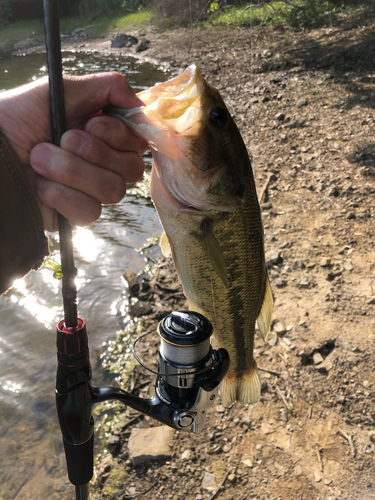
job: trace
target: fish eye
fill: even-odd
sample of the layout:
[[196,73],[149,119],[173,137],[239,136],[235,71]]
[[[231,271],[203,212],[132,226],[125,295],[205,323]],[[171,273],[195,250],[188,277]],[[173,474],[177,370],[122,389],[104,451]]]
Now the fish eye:
[[209,114],[209,118],[210,124],[214,127],[219,129],[224,128],[228,121],[228,115],[226,110],[220,107],[215,107],[213,108],[212,108]]

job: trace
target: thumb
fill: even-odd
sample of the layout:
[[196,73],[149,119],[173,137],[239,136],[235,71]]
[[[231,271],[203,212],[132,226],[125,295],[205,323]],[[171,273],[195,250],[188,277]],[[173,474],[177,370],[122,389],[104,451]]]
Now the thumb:
[[127,108],[138,107],[143,105],[142,101],[138,98],[126,79],[120,73],[114,72],[108,72],[82,76],[77,77],[73,76],[64,75],[64,88],[67,128],[75,128],[90,117],[96,114],[104,107],[111,104],[118,107]]

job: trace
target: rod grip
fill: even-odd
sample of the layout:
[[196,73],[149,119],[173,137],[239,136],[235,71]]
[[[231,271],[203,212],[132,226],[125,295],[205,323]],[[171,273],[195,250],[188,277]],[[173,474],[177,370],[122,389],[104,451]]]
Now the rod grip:
[[67,467],[69,480],[73,485],[80,486],[86,485],[92,479],[94,463],[94,435],[85,443],[78,445],[72,445],[63,440],[66,458]]

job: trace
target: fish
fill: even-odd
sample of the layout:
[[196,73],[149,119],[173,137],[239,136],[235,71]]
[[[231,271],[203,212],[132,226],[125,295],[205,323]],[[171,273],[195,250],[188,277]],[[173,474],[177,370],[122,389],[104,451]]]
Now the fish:
[[213,338],[218,346],[227,350],[230,358],[229,370],[221,385],[222,405],[229,407],[236,401],[245,404],[256,404],[260,398],[260,378],[254,355],[254,337],[257,326],[265,341],[269,332],[273,307],[273,298],[265,261],[262,219],[250,159],[242,137],[219,92],[205,81],[198,66],[192,64],[179,76],[138,93],[145,106],[125,110],[112,106],[105,108],[105,114],[119,118],[136,134],[148,142],[153,156],[153,165],[151,174],[150,193],[163,228],[160,244],[164,255],[171,255],[189,305],[189,309],[203,314],[213,325]]

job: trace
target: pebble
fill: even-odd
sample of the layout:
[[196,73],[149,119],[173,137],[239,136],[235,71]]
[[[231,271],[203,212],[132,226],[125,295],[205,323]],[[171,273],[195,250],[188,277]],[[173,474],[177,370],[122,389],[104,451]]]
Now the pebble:
[[236,475],[232,473],[233,474],[229,474],[228,477],[229,482],[233,483],[233,481],[234,483],[236,479]]
[[281,254],[279,251],[275,250],[269,250],[271,251],[267,251],[265,256],[266,260],[266,264],[268,268],[269,266],[273,265],[276,265],[281,262],[282,258],[281,259]]
[[327,267],[331,265],[331,259],[329,258],[324,258],[326,257],[322,258],[319,262],[319,265],[322,267]]
[[307,99],[301,99],[299,100],[298,100],[296,104],[297,104],[297,108],[298,107],[306,106],[307,104]]
[[211,492],[213,492],[216,488],[216,478],[213,474],[206,472],[204,476],[201,484],[201,488],[206,491]]
[[375,432],[373,431],[372,430],[369,434],[369,438],[372,443],[375,443]]
[[351,271],[353,270],[353,266],[351,262],[349,261],[348,261],[344,263],[343,266],[346,271]]
[[313,359],[314,365],[316,365],[324,361],[324,359],[321,354],[320,352],[315,352],[313,355]]
[[287,280],[279,278],[278,278],[272,283],[274,283],[276,287],[281,288],[285,287],[287,284]]
[[140,289],[140,286],[137,280],[136,274],[130,269],[126,269],[123,274],[123,276],[126,281],[128,285],[130,294],[134,296],[138,294]]
[[337,186],[332,186],[328,191],[328,196],[338,197],[339,196],[339,192],[337,188],[335,187]]
[[267,392],[268,390],[268,383],[266,381],[262,380],[261,385],[261,393]]
[[186,449],[186,451],[185,449],[181,456],[181,460],[184,460],[189,461],[191,457],[191,451],[190,449]]
[[283,337],[282,340],[287,346],[291,346],[292,344],[292,342],[287,337]]
[[311,288],[310,287],[310,282],[307,277],[302,277],[298,284],[299,287],[305,289]]
[[315,482],[320,482],[322,479],[321,475],[319,471],[315,470],[314,472],[314,476]]
[[276,336],[269,338],[269,345],[273,347],[277,345],[278,341],[278,337]]
[[324,484],[328,486],[329,485],[332,483],[332,479],[331,479],[327,477],[324,479]]
[[283,336],[286,332],[285,326],[284,326],[282,322],[276,322],[273,326],[273,331],[279,336]]
[[276,120],[281,121],[283,121],[285,118],[285,114],[283,113],[279,113],[275,116]]
[[336,395],[335,398],[337,403],[340,404],[344,404],[345,400],[345,396],[341,395]]
[[137,466],[146,463],[151,460],[164,460],[171,457],[171,446],[175,432],[172,428],[165,426],[157,426],[159,427],[147,428],[133,428],[128,442],[129,454],[134,466]]

